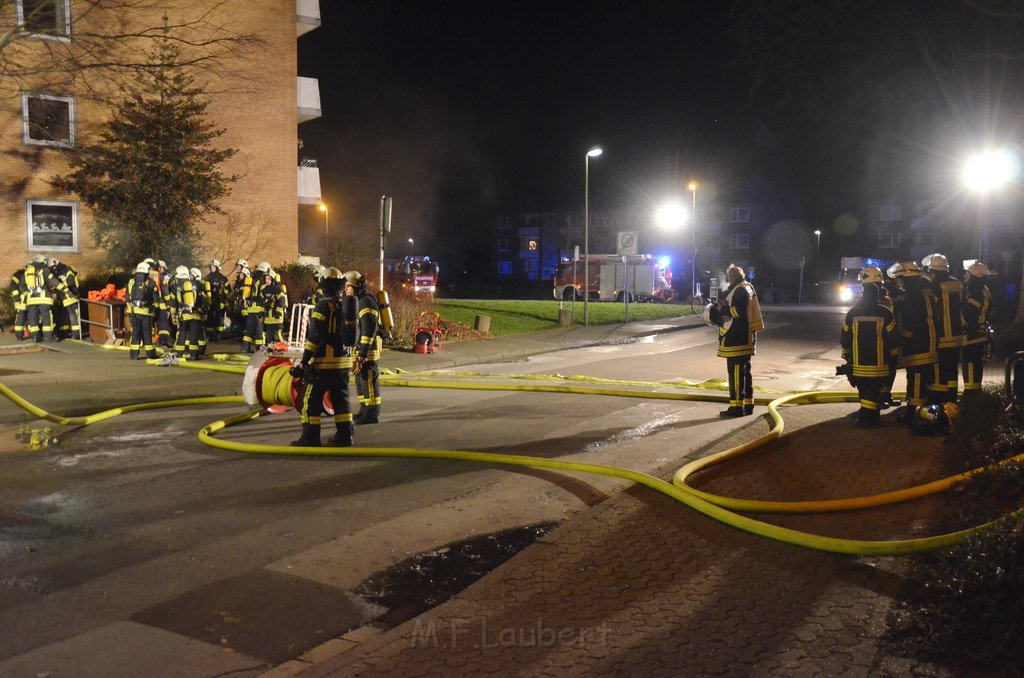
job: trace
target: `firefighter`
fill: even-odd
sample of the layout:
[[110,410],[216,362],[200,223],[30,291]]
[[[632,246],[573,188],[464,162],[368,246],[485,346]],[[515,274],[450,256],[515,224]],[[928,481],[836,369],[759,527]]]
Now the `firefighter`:
[[51,272],[58,282],[57,292],[55,300],[55,326],[59,338],[72,338],[77,334],[81,339],[81,331],[79,315],[79,299],[78,272],[72,267],[55,258],[50,258],[47,263]]
[[956,403],[960,365],[960,353],[964,343],[964,331],[965,325],[962,312],[965,288],[964,283],[950,274],[948,260],[943,254],[935,253],[924,258],[922,264],[927,270],[929,282],[929,289],[933,297],[933,308],[937,345],[937,371],[936,378],[931,387],[930,401],[941,404],[946,403]]
[[174,347],[174,329],[171,316],[173,299],[173,278],[170,274],[166,262],[158,259],[151,268],[151,274],[156,281],[159,297],[155,322],[158,335],[157,345],[168,348]]
[[15,312],[14,331],[16,339],[20,341],[30,337],[26,330],[27,313],[27,309],[23,292],[24,286],[25,266],[12,273],[9,286],[14,306]]
[[278,273],[271,269],[264,275],[264,282],[260,293],[262,297],[261,305],[264,310],[264,335],[268,345],[283,341],[282,329],[287,309],[287,293]]
[[205,282],[210,292],[210,307],[208,312],[206,324],[209,340],[218,341],[227,308],[227,299],[229,287],[227,278],[221,271],[221,263],[216,259],[212,259],[209,263],[209,272],[206,276]]
[[377,299],[368,289],[365,277],[357,271],[349,271],[344,274],[345,281],[344,294],[356,300],[356,346],[352,369],[356,376],[357,396],[361,408],[354,418],[354,423],[359,426],[379,423],[381,400],[379,380],[379,363],[382,347],[380,332],[380,311]]
[[[888,359],[888,375],[882,387],[880,399],[880,408],[884,410],[890,407],[900,407],[902,402],[892,397],[892,390],[898,370],[899,352],[898,333],[894,338]],[[891,311],[895,320],[895,311],[896,299],[902,295],[902,291],[897,280],[889,276],[887,272],[883,272],[883,281],[879,297],[879,301]]]
[[337,268],[331,268],[326,271],[322,280],[324,295],[310,315],[303,355],[299,363],[290,369],[292,376],[304,379],[305,383],[301,401],[302,432],[300,438],[292,442],[292,446],[313,447],[320,446],[321,418],[324,394],[329,392],[334,412],[333,419],[337,430],[328,443],[334,447],[347,447],[353,444],[353,420],[349,400],[349,373],[352,367],[351,347],[354,340],[355,311],[345,312],[346,304],[342,296],[345,279]]
[[138,264],[132,278],[128,282],[125,295],[132,329],[130,344],[130,360],[139,359],[141,350],[145,352],[144,358],[156,358],[156,351],[154,343],[154,322],[159,306],[159,292],[149,264],[144,261]]
[[898,420],[907,421],[916,410],[925,403],[937,371],[937,350],[933,312],[933,297],[927,286],[928,282],[921,277],[921,268],[913,261],[894,263],[888,270],[888,275],[899,282],[901,293],[894,299],[894,311],[896,319],[899,344],[899,357],[898,366],[906,370],[907,392],[906,405],[897,412]]
[[208,319],[212,302],[212,293],[210,285],[207,281],[203,279],[202,274],[199,268],[194,267],[189,270],[191,280],[196,290],[198,302],[197,307],[200,317],[198,343],[198,355],[200,358],[205,355],[207,346],[207,327]]
[[742,268],[731,263],[726,272],[729,285],[729,292],[719,306],[720,319],[718,356],[727,360],[730,403],[728,408],[720,412],[721,417],[736,417],[752,415],[754,406],[751,371],[751,356],[755,354],[756,332],[764,327],[759,305],[754,288],[746,279]]
[[966,295],[963,311],[965,322],[965,342],[962,352],[962,374],[964,382],[964,397],[980,392],[983,373],[983,369],[991,336],[991,330],[988,322],[991,298],[987,283],[990,271],[984,263],[977,261],[968,267],[965,273]]
[[857,388],[860,404],[855,423],[859,426],[876,426],[880,421],[880,409],[883,389],[888,381],[890,355],[896,344],[896,323],[891,309],[885,305],[882,295],[882,271],[876,266],[867,266],[860,273],[858,278],[863,287],[862,298],[847,312],[842,326],[841,341],[842,354],[847,366],[846,373],[851,384]]
[[242,353],[253,353],[265,344],[264,330],[265,310],[262,304],[262,297],[261,292],[264,285],[265,277],[271,268],[269,262],[261,262],[252,274],[246,277],[243,283],[243,297],[244,301],[243,312],[244,328],[241,349]]
[[50,342],[54,341],[53,309],[54,299],[57,283],[50,272],[46,264],[47,260],[44,255],[38,254],[25,266],[24,281],[22,293],[26,306],[26,326],[36,342]]
[[189,269],[185,266],[177,266],[174,272],[174,281],[170,298],[169,309],[177,329],[174,350],[181,354],[187,354],[190,359],[198,359],[198,342],[201,325],[200,305],[202,297],[191,278]]

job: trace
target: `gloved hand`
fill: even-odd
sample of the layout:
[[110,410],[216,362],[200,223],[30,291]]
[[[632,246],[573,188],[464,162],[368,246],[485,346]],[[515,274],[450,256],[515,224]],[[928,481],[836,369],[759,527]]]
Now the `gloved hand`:
[[352,369],[352,374],[358,374],[362,369],[366,361],[366,357],[364,356],[358,355],[354,357]]
[[289,374],[295,378],[301,378],[305,377],[306,373],[306,365],[301,363],[292,366],[289,370]]

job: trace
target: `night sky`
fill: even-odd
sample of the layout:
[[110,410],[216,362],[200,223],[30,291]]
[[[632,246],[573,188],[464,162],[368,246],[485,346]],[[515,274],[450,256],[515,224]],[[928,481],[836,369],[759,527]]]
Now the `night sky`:
[[322,0],[322,26],[299,39],[299,74],[319,78],[323,118],[300,125],[301,155],[318,159],[324,198],[331,206],[332,232],[375,243],[379,196],[394,196],[394,254],[412,236],[417,253],[445,257],[461,268],[466,250],[504,214],[582,209],[584,154],[596,144],[606,152],[591,163],[591,207],[652,211],[673,194],[688,198],[684,185],[692,177],[726,194],[763,187],[789,216],[830,232],[831,220],[844,211],[856,211],[858,198],[935,185],[939,204],[955,204],[956,192],[941,197],[962,149],[999,136],[1020,138],[1020,59],[991,60],[978,54],[1020,54],[1019,23],[957,0],[926,2],[871,0],[741,2],[554,0]]

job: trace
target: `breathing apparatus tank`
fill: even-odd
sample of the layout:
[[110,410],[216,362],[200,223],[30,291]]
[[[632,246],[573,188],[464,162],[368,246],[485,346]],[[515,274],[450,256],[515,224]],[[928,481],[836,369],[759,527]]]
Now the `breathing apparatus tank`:
[[382,329],[382,334],[389,339],[392,335],[392,329],[394,324],[393,315],[390,307],[389,296],[386,290],[382,289],[375,294],[378,303],[379,309],[380,324]]

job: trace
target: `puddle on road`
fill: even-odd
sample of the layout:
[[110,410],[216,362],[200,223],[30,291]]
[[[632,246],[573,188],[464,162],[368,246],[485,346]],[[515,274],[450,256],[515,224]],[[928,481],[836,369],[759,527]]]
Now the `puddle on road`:
[[397,624],[412,618],[448,600],[508,560],[517,553],[549,533],[558,526],[559,522],[548,522],[484,535],[457,542],[416,555],[370,576],[354,591],[359,595],[390,610],[385,619],[392,624]]

